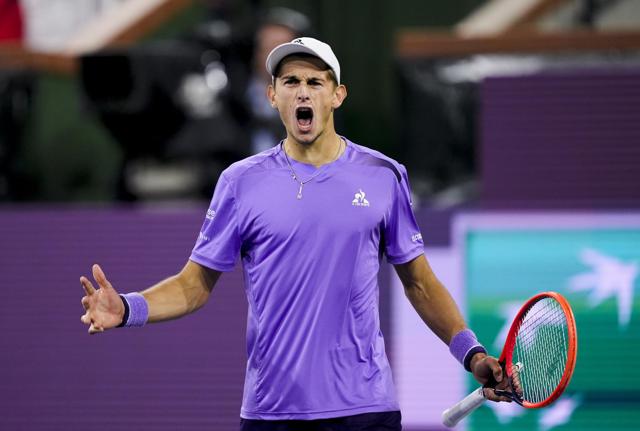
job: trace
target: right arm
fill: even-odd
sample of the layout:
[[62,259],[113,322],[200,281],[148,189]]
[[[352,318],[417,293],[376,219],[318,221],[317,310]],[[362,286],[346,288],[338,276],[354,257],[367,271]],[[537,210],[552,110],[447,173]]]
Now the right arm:
[[[211,292],[221,273],[198,264],[189,260],[184,268],[178,273],[141,292],[147,302],[149,311],[147,323],[152,323],[175,319],[191,313],[202,307],[207,301]],[[84,276],[79,279],[87,295],[81,299],[86,313],[81,317],[81,321],[89,326],[89,333],[92,334],[116,327],[122,322],[124,315],[124,306],[119,296],[98,265],[93,265],[92,273],[100,289],[95,289],[92,283]]]
[[206,304],[210,294],[221,273],[198,264],[189,260],[183,269],[177,274],[164,280],[142,292],[149,306],[149,315],[148,322],[153,323],[175,319],[191,313],[199,309]]

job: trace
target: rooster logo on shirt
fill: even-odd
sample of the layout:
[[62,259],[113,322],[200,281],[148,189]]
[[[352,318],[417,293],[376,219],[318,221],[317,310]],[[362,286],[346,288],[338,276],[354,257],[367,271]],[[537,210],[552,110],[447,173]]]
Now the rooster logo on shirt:
[[354,206],[360,206],[369,207],[370,205],[369,201],[365,198],[365,192],[360,189],[359,188],[359,192],[355,193],[355,196],[352,202],[353,207]]

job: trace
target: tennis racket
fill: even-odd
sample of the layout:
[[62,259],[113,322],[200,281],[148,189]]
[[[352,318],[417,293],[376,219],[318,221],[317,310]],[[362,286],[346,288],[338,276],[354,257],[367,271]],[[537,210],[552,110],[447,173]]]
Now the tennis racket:
[[[544,292],[531,297],[519,311],[510,328],[499,361],[502,366],[508,385],[506,389],[494,389],[497,395],[507,397],[526,408],[540,408],[548,405],[560,396],[568,384],[573,373],[577,351],[577,333],[573,313],[567,300],[556,292]],[[491,382],[477,389],[453,406],[442,413],[443,424],[448,427],[453,427],[461,420],[483,404],[485,400],[484,388],[496,386],[496,382]]]

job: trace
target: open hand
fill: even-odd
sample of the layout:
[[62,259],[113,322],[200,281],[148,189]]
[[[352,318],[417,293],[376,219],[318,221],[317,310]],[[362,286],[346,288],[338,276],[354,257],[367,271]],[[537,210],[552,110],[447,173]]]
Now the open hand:
[[80,318],[84,324],[89,325],[89,334],[99,333],[112,328],[116,327],[121,323],[124,316],[124,306],[121,299],[116,291],[108,280],[99,265],[94,264],[92,268],[93,277],[100,288],[96,290],[90,280],[83,276],[80,277],[81,284],[86,294],[81,301],[86,313]]

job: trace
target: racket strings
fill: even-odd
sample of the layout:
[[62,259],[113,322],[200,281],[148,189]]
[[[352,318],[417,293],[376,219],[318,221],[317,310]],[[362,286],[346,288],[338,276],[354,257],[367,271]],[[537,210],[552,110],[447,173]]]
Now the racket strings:
[[528,364],[527,368],[531,373],[525,373],[523,378],[525,391],[524,396],[528,401],[537,402],[541,401],[548,397],[553,391],[562,374],[558,374],[559,364],[562,360],[562,355],[549,351],[563,341],[558,339],[558,331],[553,331],[563,325],[554,307],[543,308],[541,303],[536,309],[532,309],[529,318],[525,317],[521,330],[523,335],[520,352]]
[[552,298],[544,298],[533,305],[523,317],[516,337],[512,360],[512,382],[516,394],[526,401],[533,403],[542,402],[550,396],[561,381],[567,361],[568,349],[568,342],[566,318],[563,310],[559,303]]
[[562,375],[557,376],[558,363],[562,361],[561,355],[551,354],[550,350],[563,340],[557,340],[558,331],[549,331],[549,329],[558,328],[562,323],[554,307],[545,307],[542,303],[532,308],[522,321],[518,339],[518,349],[517,354],[527,365],[521,379],[521,384],[524,398],[535,403],[544,399],[555,389],[556,380]]

